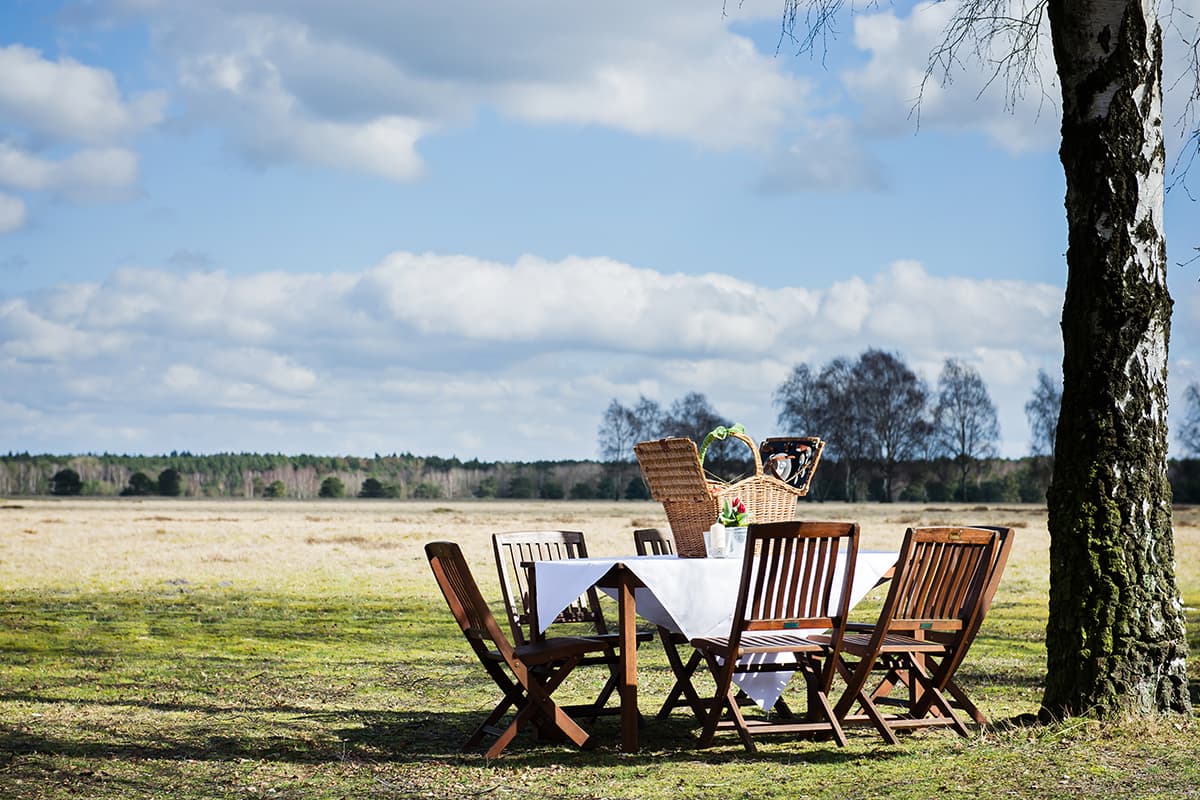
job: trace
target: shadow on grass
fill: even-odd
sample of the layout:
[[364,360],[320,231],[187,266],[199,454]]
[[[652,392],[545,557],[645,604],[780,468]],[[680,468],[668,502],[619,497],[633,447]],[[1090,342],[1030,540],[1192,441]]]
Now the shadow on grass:
[[[305,722],[304,730],[289,731],[287,720],[274,720],[264,729],[261,723],[247,726],[246,734],[234,735],[217,731],[193,730],[189,739],[165,735],[159,738],[124,736],[118,732],[77,727],[58,735],[23,729],[0,728],[0,766],[28,756],[104,762],[228,762],[247,761],[314,765],[340,763],[400,764],[433,762],[485,767],[498,762],[506,767],[543,766],[569,760],[573,765],[586,766],[653,764],[665,757],[715,764],[738,761],[827,764],[843,764],[867,758],[873,762],[902,755],[901,751],[874,748],[867,754],[860,748],[841,749],[831,742],[796,743],[795,737],[759,737],[759,753],[747,754],[734,734],[721,735],[711,749],[695,750],[697,730],[694,720],[682,716],[646,721],[641,732],[642,750],[634,755],[621,752],[619,722],[614,718],[579,720],[592,735],[595,746],[584,751],[558,742],[539,741],[531,730],[523,729],[497,762],[490,762],[481,754],[491,741],[489,736],[477,750],[462,752],[460,748],[485,715],[477,712],[441,711],[317,711],[297,709],[295,722]],[[873,732],[851,731],[851,740],[877,742]]]
[[[85,706],[98,706],[114,708],[134,707],[157,712],[202,714],[207,716],[228,715],[283,714],[329,716],[331,712],[320,711],[307,707],[288,705],[255,706],[235,704],[208,704],[177,702],[162,702],[121,698],[107,699],[90,698],[85,700],[32,693],[12,693],[0,695],[0,703],[15,702],[76,707]],[[0,730],[0,749],[3,748],[4,732]],[[359,712],[332,712],[335,715],[340,713],[355,714]]]
[[[575,717],[591,735],[594,746],[583,751],[561,743],[538,741],[532,733],[524,729],[500,757],[506,767],[539,766],[569,758],[573,764],[598,766],[618,762],[624,765],[657,764],[664,758],[683,758],[690,761],[718,764],[732,761],[843,764],[869,757],[873,761],[902,755],[901,751],[873,749],[867,757],[860,748],[843,749],[828,741],[797,742],[797,736],[756,736],[757,754],[746,753],[735,733],[720,734],[713,747],[697,750],[698,725],[689,717],[673,716],[665,720],[645,719],[640,732],[640,752],[627,754],[620,750],[620,725],[616,717],[585,720]],[[461,763],[488,764],[481,752],[493,741],[487,736],[481,748],[463,753],[459,747],[472,733],[483,715],[450,713],[400,712],[363,716],[360,726],[336,731],[352,751],[369,752],[378,760],[453,759]],[[850,732],[853,741],[879,742],[873,731]]]

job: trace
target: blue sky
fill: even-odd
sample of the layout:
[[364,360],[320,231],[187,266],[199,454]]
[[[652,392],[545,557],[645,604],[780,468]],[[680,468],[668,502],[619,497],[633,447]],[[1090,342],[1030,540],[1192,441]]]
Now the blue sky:
[[[949,84],[927,83],[918,126],[912,113],[927,55],[953,6],[903,3],[845,18],[823,59],[778,46],[780,2],[665,2],[600,4],[275,0],[93,0],[89,2],[0,2],[0,279],[0,450],[66,452],[266,451],[361,454],[403,452],[503,459],[594,458],[599,420],[610,399],[671,401],[694,390],[757,437],[779,434],[770,395],[798,361],[815,366],[877,346],[901,354],[932,386],[946,357],[979,369],[1000,411],[1003,455],[1022,456],[1029,440],[1023,410],[1040,368],[1059,373],[1065,227],[1053,64],[1042,54],[1044,85],[1011,110],[970,63]],[[1200,238],[1194,202],[1174,191],[1166,202],[1171,287],[1176,304],[1171,353],[1172,400],[1200,376],[1200,266],[1179,267]],[[1167,84],[1183,56],[1167,36]],[[1167,97],[1167,120],[1175,120],[1182,98]]]

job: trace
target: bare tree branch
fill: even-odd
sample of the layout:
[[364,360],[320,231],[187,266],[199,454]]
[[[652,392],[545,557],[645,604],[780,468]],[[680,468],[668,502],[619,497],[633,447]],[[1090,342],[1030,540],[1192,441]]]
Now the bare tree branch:
[[998,81],[1004,82],[1004,108],[1011,113],[1025,97],[1029,87],[1036,87],[1039,97],[1038,114],[1045,102],[1055,103],[1054,98],[1046,90],[1038,59],[1039,46],[1047,28],[1046,14],[1047,0],[1038,0],[1027,6],[1006,0],[963,0],[945,28],[942,38],[930,53],[918,97],[913,109],[919,124],[920,108],[928,82],[937,79],[942,86],[952,83],[956,70],[963,69],[967,60],[977,62],[991,72],[977,96],[981,96]]
[[[976,62],[991,72],[979,92],[980,96],[998,82],[1004,83],[1004,106],[1011,114],[1033,86],[1039,95],[1038,115],[1046,102],[1056,105],[1058,99],[1047,92],[1038,57],[1040,44],[1049,31],[1047,12],[1049,0],[961,0],[944,30],[941,40],[931,51],[911,113],[919,130],[922,103],[931,79],[943,86],[949,85],[968,62]],[[1184,54],[1185,67],[1176,75],[1164,76],[1164,90],[1188,93],[1174,127],[1181,133],[1182,146],[1175,156],[1165,191],[1179,188],[1193,201],[1197,200],[1186,179],[1200,157],[1200,20],[1175,0],[1171,0],[1159,16],[1165,39],[1172,36]],[[819,42],[823,61],[831,38],[837,38],[837,20],[843,11],[850,14],[879,6],[877,0],[869,0],[857,8],[854,0],[783,0],[778,51],[786,40],[796,44],[798,54],[815,52]],[[1195,256],[1180,265],[1189,265],[1200,259],[1200,247]]]
[[1163,76],[1166,83],[1163,90],[1188,91],[1187,98],[1175,123],[1178,130],[1189,132],[1170,170],[1171,178],[1164,190],[1168,192],[1178,185],[1192,201],[1196,199],[1186,181],[1187,176],[1200,153],[1200,130],[1197,126],[1197,113],[1200,109],[1200,20],[1173,1],[1162,22],[1164,37],[1172,36],[1185,54],[1185,68],[1176,76]]
[[823,63],[831,39],[836,39],[838,34],[837,19],[843,10],[853,13],[879,7],[877,0],[866,0],[859,9],[852,0],[784,0],[780,26],[780,37],[776,48],[778,53],[786,41],[794,45],[796,55],[816,53],[818,41]]

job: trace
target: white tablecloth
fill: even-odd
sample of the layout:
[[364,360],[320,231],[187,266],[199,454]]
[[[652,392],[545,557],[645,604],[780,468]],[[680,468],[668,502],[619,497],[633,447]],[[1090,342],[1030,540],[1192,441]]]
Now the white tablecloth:
[[[668,556],[636,556],[538,561],[535,569],[538,620],[543,632],[561,611],[619,563],[629,569],[643,586],[635,589],[635,602],[638,615],[653,623],[684,634],[690,639],[707,636],[723,636],[729,634],[742,570],[742,559],[686,558]],[[851,592],[851,606],[856,605],[895,563],[898,553],[859,550]],[[791,673],[758,673],[740,676],[738,682],[745,692],[764,708],[772,707],[790,679]],[[616,590],[604,589],[607,594],[615,596]],[[840,585],[840,578],[835,577],[835,585]]]

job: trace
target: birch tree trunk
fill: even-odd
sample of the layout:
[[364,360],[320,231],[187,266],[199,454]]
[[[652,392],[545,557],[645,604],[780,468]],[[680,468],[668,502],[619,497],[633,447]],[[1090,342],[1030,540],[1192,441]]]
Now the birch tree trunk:
[[1063,101],[1061,160],[1066,174],[1066,207],[1069,226],[1067,287],[1062,321],[1064,381],[1052,483],[1048,496],[1051,545],[1049,622],[1047,629],[1048,670],[1043,706],[1050,714],[1116,714],[1189,709],[1183,612],[1175,580],[1170,488],[1166,472],[1167,352],[1172,302],[1167,291],[1163,209],[1164,157],[1161,111],[1162,38],[1154,4],[1146,0],[1049,0],[1048,12]]

